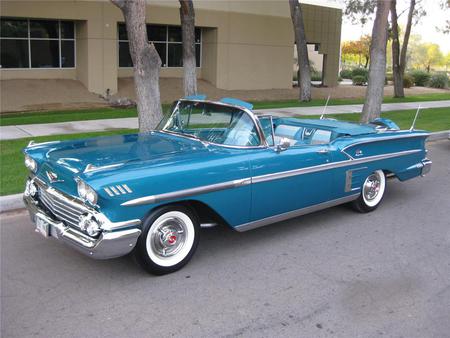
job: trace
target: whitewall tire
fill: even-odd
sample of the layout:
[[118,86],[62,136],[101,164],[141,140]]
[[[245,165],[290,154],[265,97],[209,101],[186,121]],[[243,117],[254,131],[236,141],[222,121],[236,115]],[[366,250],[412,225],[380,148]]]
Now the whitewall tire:
[[190,259],[194,253],[198,244],[198,238],[199,226],[196,215],[190,210],[182,206],[167,206],[156,210],[147,218],[144,224],[143,231],[138,241],[135,252],[136,259],[142,267],[150,273],[160,275],[173,272],[183,267]]
[[361,189],[361,195],[352,204],[354,208],[358,211],[363,213],[372,211],[376,209],[382,201],[386,187],[386,178],[384,172],[381,170],[376,170],[368,176],[365,180]]

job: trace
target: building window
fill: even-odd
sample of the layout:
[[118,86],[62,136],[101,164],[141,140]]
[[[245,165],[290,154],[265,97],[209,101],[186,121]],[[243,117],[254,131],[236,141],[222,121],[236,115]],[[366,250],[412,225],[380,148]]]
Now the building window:
[[1,46],[0,65],[1,68],[74,68],[76,47],[75,42],[75,26],[73,21],[51,20],[17,19],[9,18],[0,18],[0,42]]
[[[153,43],[161,59],[162,67],[183,67],[182,56],[182,34],[180,26],[173,26],[148,24],[147,27],[148,41]],[[119,67],[131,67],[133,66],[129,50],[129,45],[125,23],[118,23],[118,39]],[[201,67],[201,28],[195,28],[196,67]]]

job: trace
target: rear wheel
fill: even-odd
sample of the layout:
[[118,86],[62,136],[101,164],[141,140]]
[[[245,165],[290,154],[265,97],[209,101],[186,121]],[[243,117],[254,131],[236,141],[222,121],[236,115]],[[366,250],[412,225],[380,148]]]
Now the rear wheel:
[[378,207],[382,200],[384,195],[386,184],[386,180],[384,172],[381,170],[377,170],[366,178],[362,187],[361,194],[352,204],[353,208],[358,211],[362,213],[370,212],[374,210]]
[[160,275],[170,273],[179,270],[190,260],[194,253],[198,244],[198,239],[199,225],[196,216],[187,208],[180,206],[167,206],[159,209],[152,213],[147,219],[144,224],[143,232],[138,241],[135,252],[135,256],[139,264],[147,271],[153,274]]

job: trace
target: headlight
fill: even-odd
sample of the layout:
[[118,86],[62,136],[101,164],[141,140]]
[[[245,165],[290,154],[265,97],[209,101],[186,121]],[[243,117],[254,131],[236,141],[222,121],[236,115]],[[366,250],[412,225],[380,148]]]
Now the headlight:
[[28,168],[30,171],[35,172],[36,172],[37,168],[37,162],[28,155],[25,155],[25,158],[24,163],[27,169]]
[[82,180],[78,180],[77,186],[78,194],[82,199],[86,200],[92,204],[93,205],[95,205],[97,201],[97,193],[87,184],[83,181]]
[[88,235],[95,237],[100,231],[100,226],[96,219],[90,214],[85,214],[81,216],[80,215],[79,225],[80,229],[88,233]]

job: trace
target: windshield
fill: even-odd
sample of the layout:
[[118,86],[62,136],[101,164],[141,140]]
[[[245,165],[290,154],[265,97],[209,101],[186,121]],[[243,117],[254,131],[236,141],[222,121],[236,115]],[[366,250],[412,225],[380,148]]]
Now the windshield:
[[156,130],[166,131],[181,134],[185,136],[197,138],[203,141],[230,146],[259,146],[261,142],[254,122],[247,113],[236,107],[232,107],[206,102],[184,101],[180,101],[175,107],[173,112],[162,120]]

